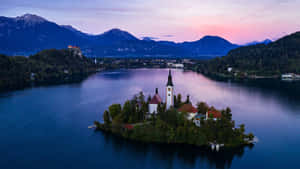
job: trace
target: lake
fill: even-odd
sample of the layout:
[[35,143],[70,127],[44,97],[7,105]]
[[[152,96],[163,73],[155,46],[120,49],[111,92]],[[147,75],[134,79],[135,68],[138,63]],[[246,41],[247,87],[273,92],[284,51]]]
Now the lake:
[[223,151],[216,153],[194,147],[175,145],[149,145],[127,141],[87,128],[96,120],[102,121],[102,113],[111,103],[122,103],[127,99],[131,99],[133,95],[141,91],[147,96],[154,93],[156,86],[164,99],[165,88],[168,73],[168,69],[137,69],[135,70],[118,70],[102,72],[91,76],[80,83],[63,85],[33,88],[11,92],[1,93],[0,98],[0,169],[7,169],[97,169],[139,169],[143,168],[150,169],[158,169],[212,168],[300,168],[300,84],[295,82],[277,82],[263,81],[238,83],[229,81],[215,81],[195,72],[185,72],[181,70],[172,70],[175,93],[180,93],[185,97],[189,93],[194,106],[199,101],[203,101],[220,109],[230,107],[236,124],[246,124],[246,132],[252,132],[258,137],[259,141],[255,146]]

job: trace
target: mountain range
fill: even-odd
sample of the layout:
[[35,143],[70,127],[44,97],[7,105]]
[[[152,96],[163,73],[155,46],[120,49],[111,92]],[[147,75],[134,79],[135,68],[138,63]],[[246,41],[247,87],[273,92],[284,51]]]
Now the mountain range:
[[273,42],[273,41],[269,39],[266,39],[262,41],[255,41],[247,43],[243,46],[247,46],[261,44],[265,44],[266,45]]
[[206,36],[197,41],[178,43],[167,41],[156,41],[150,38],[140,39],[125,31],[118,29],[113,29],[98,35],[91,35],[80,31],[68,25],[59,25],[53,22],[47,20],[39,16],[30,14],[26,14],[18,17],[0,17],[0,53],[8,55],[23,55],[27,56],[38,52],[45,49],[61,49],[65,48],[69,45],[79,46],[87,57],[154,57],[158,56],[171,57],[185,57],[208,58],[225,55],[231,50],[239,47],[239,45],[233,44],[223,38],[216,36]]

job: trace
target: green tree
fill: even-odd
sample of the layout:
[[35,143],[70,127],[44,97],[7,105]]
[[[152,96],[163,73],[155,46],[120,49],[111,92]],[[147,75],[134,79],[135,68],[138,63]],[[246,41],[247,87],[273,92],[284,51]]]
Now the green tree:
[[109,106],[109,113],[113,120],[119,113],[120,115],[122,111],[121,106],[120,104],[111,104],[113,105]]
[[178,108],[178,104],[176,95],[175,94],[173,100],[174,98],[174,107],[177,108]]
[[208,112],[209,107],[205,102],[201,102],[197,104],[197,107],[198,113],[202,114],[206,114],[207,110]]
[[129,100],[128,100],[124,103],[122,112],[123,114],[124,122],[128,122],[128,121],[130,118],[131,114],[133,114],[135,112],[133,107],[134,107]]
[[142,91],[139,93],[138,99],[140,103],[144,103],[145,101],[145,97]]
[[147,104],[149,104],[151,100],[152,99],[150,95],[149,95],[147,99]]
[[177,97],[177,103],[178,107],[180,107],[182,103],[182,98],[181,94],[178,94]]
[[106,109],[103,114],[104,123],[106,124],[110,124],[111,123],[110,118],[110,117],[109,113]]

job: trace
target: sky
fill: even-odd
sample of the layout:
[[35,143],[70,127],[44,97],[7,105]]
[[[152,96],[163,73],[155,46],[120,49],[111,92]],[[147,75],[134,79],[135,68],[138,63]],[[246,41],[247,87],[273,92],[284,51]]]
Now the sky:
[[263,40],[267,38],[274,40],[286,35],[300,30],[300,0],[25,0],[0,0],[0,15],[11,17],[20,16],[26,13],[35,14],[62,25],[70,25],[86,33],[95,34],[99,34],[113,28],[119,28],[127,31],[138,37],[152,37],[158,40],[169,40],[179,42],[197,40],[206,35],[213,35],[220,36],[236,44],[243,44],[249,42]]

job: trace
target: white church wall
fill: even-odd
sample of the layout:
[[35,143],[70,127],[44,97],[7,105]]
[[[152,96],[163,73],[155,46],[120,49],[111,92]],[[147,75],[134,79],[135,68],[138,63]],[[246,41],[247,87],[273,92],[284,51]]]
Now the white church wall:
[[157,113],[157,109],[158,105],[156,104],[149,104],[149,113],[154,114],[152,113],[156,114]]

